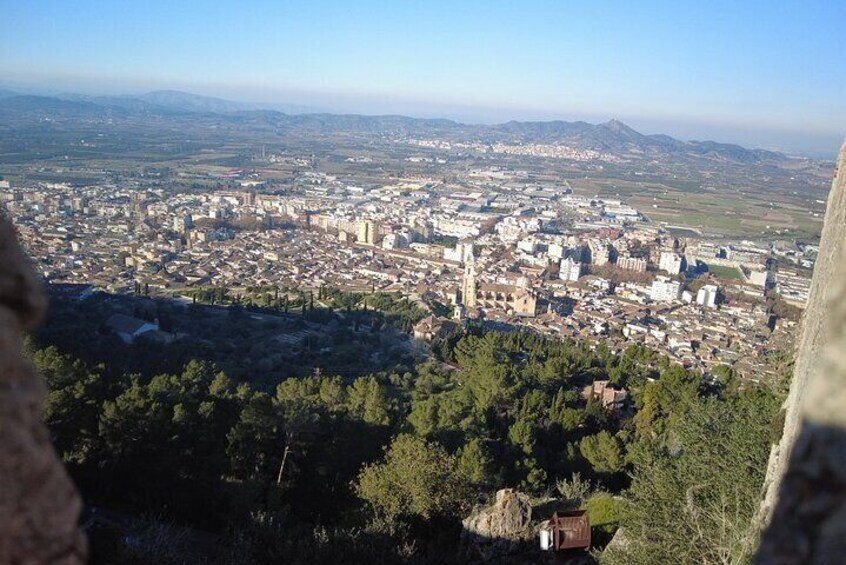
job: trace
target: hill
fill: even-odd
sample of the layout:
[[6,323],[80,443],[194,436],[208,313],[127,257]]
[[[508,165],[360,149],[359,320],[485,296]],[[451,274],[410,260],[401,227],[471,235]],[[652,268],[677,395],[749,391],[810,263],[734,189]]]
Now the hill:
[[199,114],[225,122],[247,122],[258,121],[287,132],[329,134],[346,133],[388,136],[437,137],[452,141],[527,144],[558,144],[582,150],[591,150],[632,159],[700,159],[730,163],[745,163],[784,162],[790,160],[783,154],[712,141],[682,141],[666,135],[644,135],[616,119],[596,125],[581,121],[510,122],[493,125],[466,124],[444,119],[426,119],[392,115],[375,116],[347,114],[289,114],[231,101],[176,91],[157,91],[134,97],[99,97],[72,95],[53,97],[8,94],[0,97],[0,117],[9,122],[27,116],[95,119],[108,110],[110,119],[123,116],[128,119],[141,116],[195,116]]

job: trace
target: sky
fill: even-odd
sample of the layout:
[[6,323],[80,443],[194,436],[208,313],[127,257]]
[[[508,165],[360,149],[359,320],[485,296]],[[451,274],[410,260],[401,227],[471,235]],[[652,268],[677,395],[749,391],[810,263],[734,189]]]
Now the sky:
[[650,1],[348,0],[343,1],[117,0],[0,0],[0,17],[5,22],[0,54],[0,87],[20,91],[136,94],[159,89],[175,89],[268,105],[292,105],[305,110],[442,117],[468,122],[551,119],[602,121],[615,117],[646,133],[665,133],[685,139],[712,139],[809,154],[833,155],[846,134],[846,0],[765,1],[751,0]]

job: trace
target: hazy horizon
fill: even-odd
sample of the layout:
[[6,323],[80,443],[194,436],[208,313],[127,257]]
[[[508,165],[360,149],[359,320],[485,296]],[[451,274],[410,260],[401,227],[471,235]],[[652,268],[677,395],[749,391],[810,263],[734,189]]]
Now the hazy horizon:
[[80,89],[43,86],[0,84],[0,89],[26,94],[53,96],[73,95],[92,96],[141,96],[151,92],[171,90],[201,96],[216,98],[261,109],[276,110],[291,114],[328,113],[332,114],[397,115],[425,119],[445,119],[467,124],[497,124],[512,121],[558,121],[600,123],[615,119],[620,120],[644,135],[665,134],[686,141],[711,141],[736,144],[750,148],[777,151],[796,156],[833,160],[844,138],[837,135],[817,135],[800,132],[745,128],[736,125],[620,115],[615,113],[567,115],[528,109],[471,107],[454,105],[423,104],[413,101],[358,100],[354,97],[340,95],[316,94],[301,98],[293,96],[274,101],[263,101],[212,91],[205,92],[183,88],[153,88],[136,90]]
[[837,25],[846,19],[846,4],[834,1],[743,3],[678,3],[670,9],[659,3],[570,5],[538,1],[515,5],[503,2],[399,4],[368,0],[357,3],[315,2],[300,4],[220,2],[211,10],[198,2],[129,4],[118,7],[87,1],[70,4],[54,1],[5,5],[9,26],[6,53],[0,64],[5,88],[92,94],[136,94],[157,90],[176,90],[273,107],[287,106],[329,113],[394,114],[478,123],[554,119],[599,122],[616,118],[647,134],[662,133],[683,139],[705,139],[832,159],[846,134],[846,50]]

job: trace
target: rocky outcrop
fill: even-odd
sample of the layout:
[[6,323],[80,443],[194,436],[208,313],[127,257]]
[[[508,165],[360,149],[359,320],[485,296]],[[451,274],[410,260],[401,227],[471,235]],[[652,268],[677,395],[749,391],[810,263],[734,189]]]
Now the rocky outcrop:
[[8,221],[0,216],[0,564],[83,563],[86,559],[86,540],[77,524],[81,508],[81,501],[64,468],[52,448],[48,432],[41,419],[45,385],[33,367],[21,355],[21,336],[23,331],[33,329],[39,322],[46,306],[45,297],[16,241],[13,229]]
[[462,522],[464,529],[462,538],[471,556],[486,560],[511,553],[526,540],[534,537],[532,526],[532,507],[528,496],[511,489],[502,489],[497,492],[493,504],[475,511]]
[[846,144],[842,149],[827,205],[825,220],[808,302],[805,312],[791,387],[787,402],[784,434],[771,462],[761,514],[761,523],[765,525],[757,559],[761,564],[800,563],[842,563],[846,553]]

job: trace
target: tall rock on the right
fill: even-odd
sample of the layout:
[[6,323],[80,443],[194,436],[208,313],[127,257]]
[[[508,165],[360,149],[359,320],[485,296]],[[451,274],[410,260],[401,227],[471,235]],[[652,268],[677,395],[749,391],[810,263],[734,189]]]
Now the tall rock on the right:
[[810,293],[803,320],[789,396],[786,403],[787,413],[784,432],[765,484],[765,494],[761,512],[762,536],[756,562],[760,564],[827,563],[846,563],[846,143],[841,149],[829,198]]

